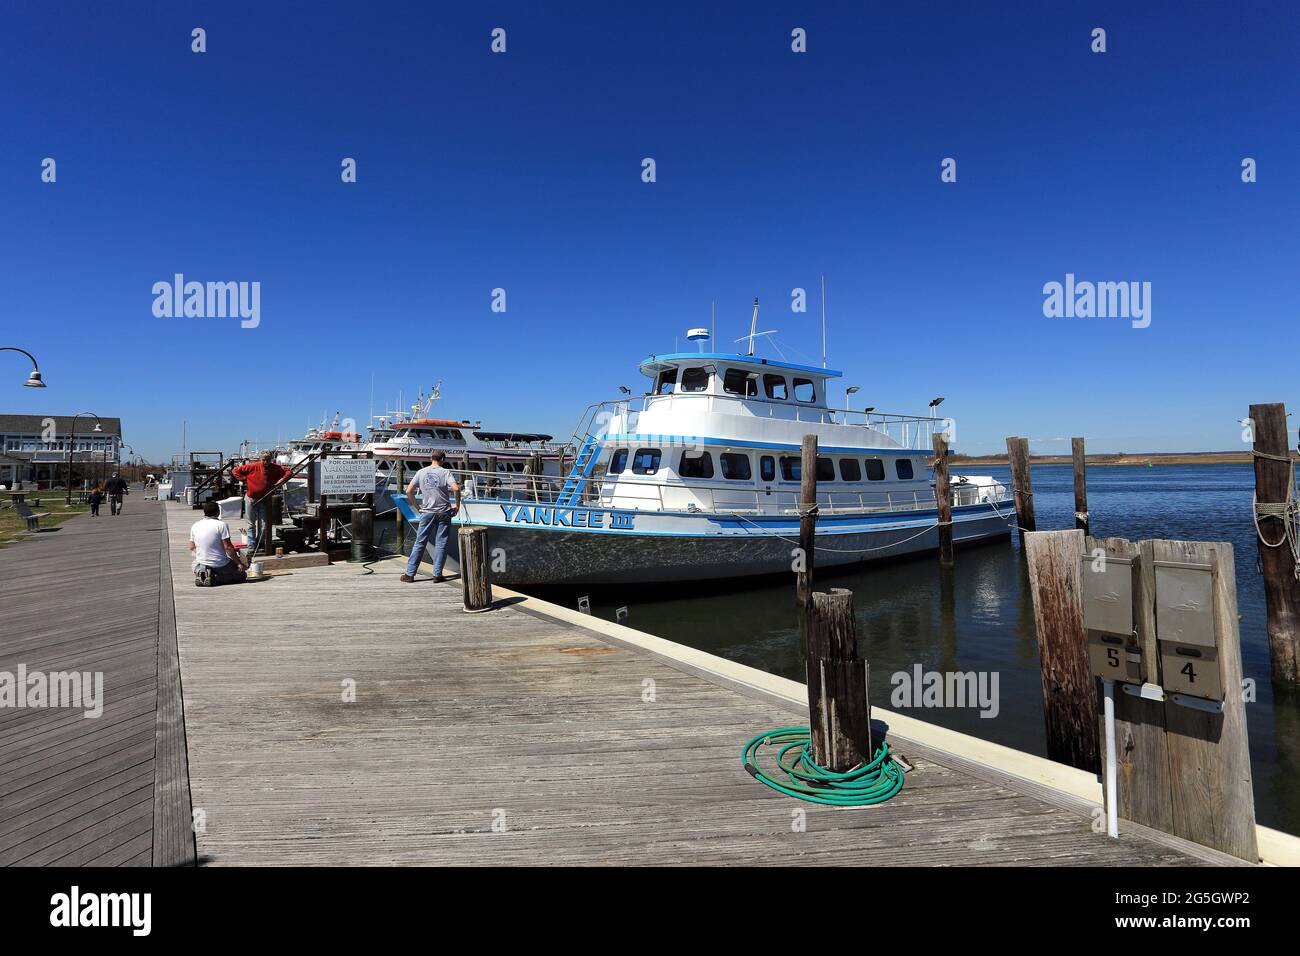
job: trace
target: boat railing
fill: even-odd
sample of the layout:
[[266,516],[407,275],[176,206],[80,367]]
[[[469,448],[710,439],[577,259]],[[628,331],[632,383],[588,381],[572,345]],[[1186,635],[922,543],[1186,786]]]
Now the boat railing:
[[705,392],[671,392],[663,394],[650,393],[593,403],[586,408],[569,442],[569,447],[578,448],[587,436],[602,434],[602,424],[621,418],[627,431],[634,431],[638,414],[659,405],[689,402],[694,407],[703,402],[703,411],[725,411],[742,407],[759,417],[807,423],[852,425],[874,429],[902,448],[929,452],[932,447],[932,436],[937,432],[944,433],[952,441],[953,419],[932,416],[832,408],[819,404]]
[[[800,490],[796,488],[735,487],[718,483],[702,484],[642,479],[611,481],[599,474],[586,483],[578,503],[567,499],[564,505],[632,510],[699,512],[723,515],[742,514],[799,514]],[[820,514],[911,512],[933,510],[937,506],[933,488],[896,491],[818,487],[817,503]],[[470,473],[464,497],[472,502],[491,501],[554,505],[560,503],[564,477],[510,473],[493,475]],[[988,503],[998,504],[1011,500],[1004,484],[983,485],[956,483],[950,487],[953,508]]]

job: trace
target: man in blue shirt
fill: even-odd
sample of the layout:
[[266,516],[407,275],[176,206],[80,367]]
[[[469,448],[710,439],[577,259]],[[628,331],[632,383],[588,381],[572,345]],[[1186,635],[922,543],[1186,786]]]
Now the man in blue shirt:
[[399,579],[407,584],[413,582],[420,562],[424,555],[431,535],[434,541],[434,582],[444,582],[443,570],[452,517],[459,511],[460,484],[453,480],[453,474],[444,467],[445,453],[439,449],[431,454],[431,465],[417,471],[405,490],[408,500],[413,501],[416,488],[420,491],[420,516],[415,545],[411,552],[405,573]]

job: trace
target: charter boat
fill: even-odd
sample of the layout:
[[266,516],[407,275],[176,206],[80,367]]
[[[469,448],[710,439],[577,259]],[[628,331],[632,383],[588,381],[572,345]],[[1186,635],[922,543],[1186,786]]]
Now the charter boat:
[[[649,356],[639,366],[654,385],[642,398],[626,397],[589,406],[574,433],[575,460],[558,491],[508,478],[491,489],[472,479],[456,522],[487,527],[496,580],[505,585],[624,584],[734,578],[792,571],[799,539],[802,437],[818,437],[816,566],[838,566],[909,555],[938,548],[938,516],[933,480],[928,468],[932,433],[946,421],[930,416],[842,410],[828,406],[827,385],[841,372],[754,356],[752,331],[750,353],[682,352]],[[1015,515],[1005,486],[990,476],[953,476],[953,541],[959,545],[1009,536]],[[707,339],[707,330],[692,330],[690,339]]]
[[372,430],[371,440],[363,447],[374,455],[380,483],[385,484],[400,462],[407,476],[429,464],[433,450],[446,452],[449,468],[467,473],[493,471],[506,475],[529,473],[560,479],[566,466],[565,446],[554,443],[551,434],[491,431],[483,429],[481,422],[461,419],[431,418],[433,404],[440,399],[440,385],[433,387],[427,399],[421,395],[407,416]]

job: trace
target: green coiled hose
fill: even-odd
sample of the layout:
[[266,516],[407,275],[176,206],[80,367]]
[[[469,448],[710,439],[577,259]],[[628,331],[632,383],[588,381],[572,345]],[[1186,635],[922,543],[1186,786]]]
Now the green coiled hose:
[[[775,791],[805,801],[832,806],[853,807],[879,804],[893,797],[903,788],[903,768],[891,757],[888,743],[882,742],[869,763],[840,774],[819,766],[813,758],[810,727],[792,726],[761,733],[748,741],[742,753],[744,768],[757,780]],[[758,768],[758,751],[764,744],[781,747],[776,756],[777,767],[790,778],[787,784],[771,777]]]

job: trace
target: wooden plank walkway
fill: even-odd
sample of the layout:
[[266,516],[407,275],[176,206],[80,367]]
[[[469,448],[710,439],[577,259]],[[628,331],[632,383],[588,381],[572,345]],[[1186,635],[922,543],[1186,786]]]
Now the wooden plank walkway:
[[[85,718],[81,709],[0,709],[0,865],[149,865],[157,860],[153,826],[160,780],[154,760],[160,739],[156,719],[160,690],[157,678],[160,622],[172,622],[171,604],[160,600],[160,585],[170,582],[163,513],[159,503],[128,496],[124,514],[113,518],[106,504],[99,519],[82,516],[0,551],[0,671],[15,675],[22,664],[30,672],[102,672],[103,714],[97,718]],[[185,750],[178,725],[161,734],[163,749]],[[183,779],[171,797],[178,800],[187,785]]]
[[[190,770],[201,863],[230,865],[491,864],[665,864],[1192,865],[1229,859],[1153,833],[1127,832],[1116,842],[1094,833],[1087,803],[903,740],[893,742],[916,766],[900,796],[878,807],[848,812],[794,802],[762,787],[744,772],[738,759],[743,742],[762,729],[802,722],[789,708],[642,651],[608,643],[588,629],[509,606],[472,617],[461,612],[459,584],[399,584],[400,562],[301,569],[267,581],[217,589],[194,588],[184,552],[192,511],[169,504],[175,602]],[[806,812],[806,830],[795,826],[799,810]],[[653,680],[653,702],[643,695]]]

